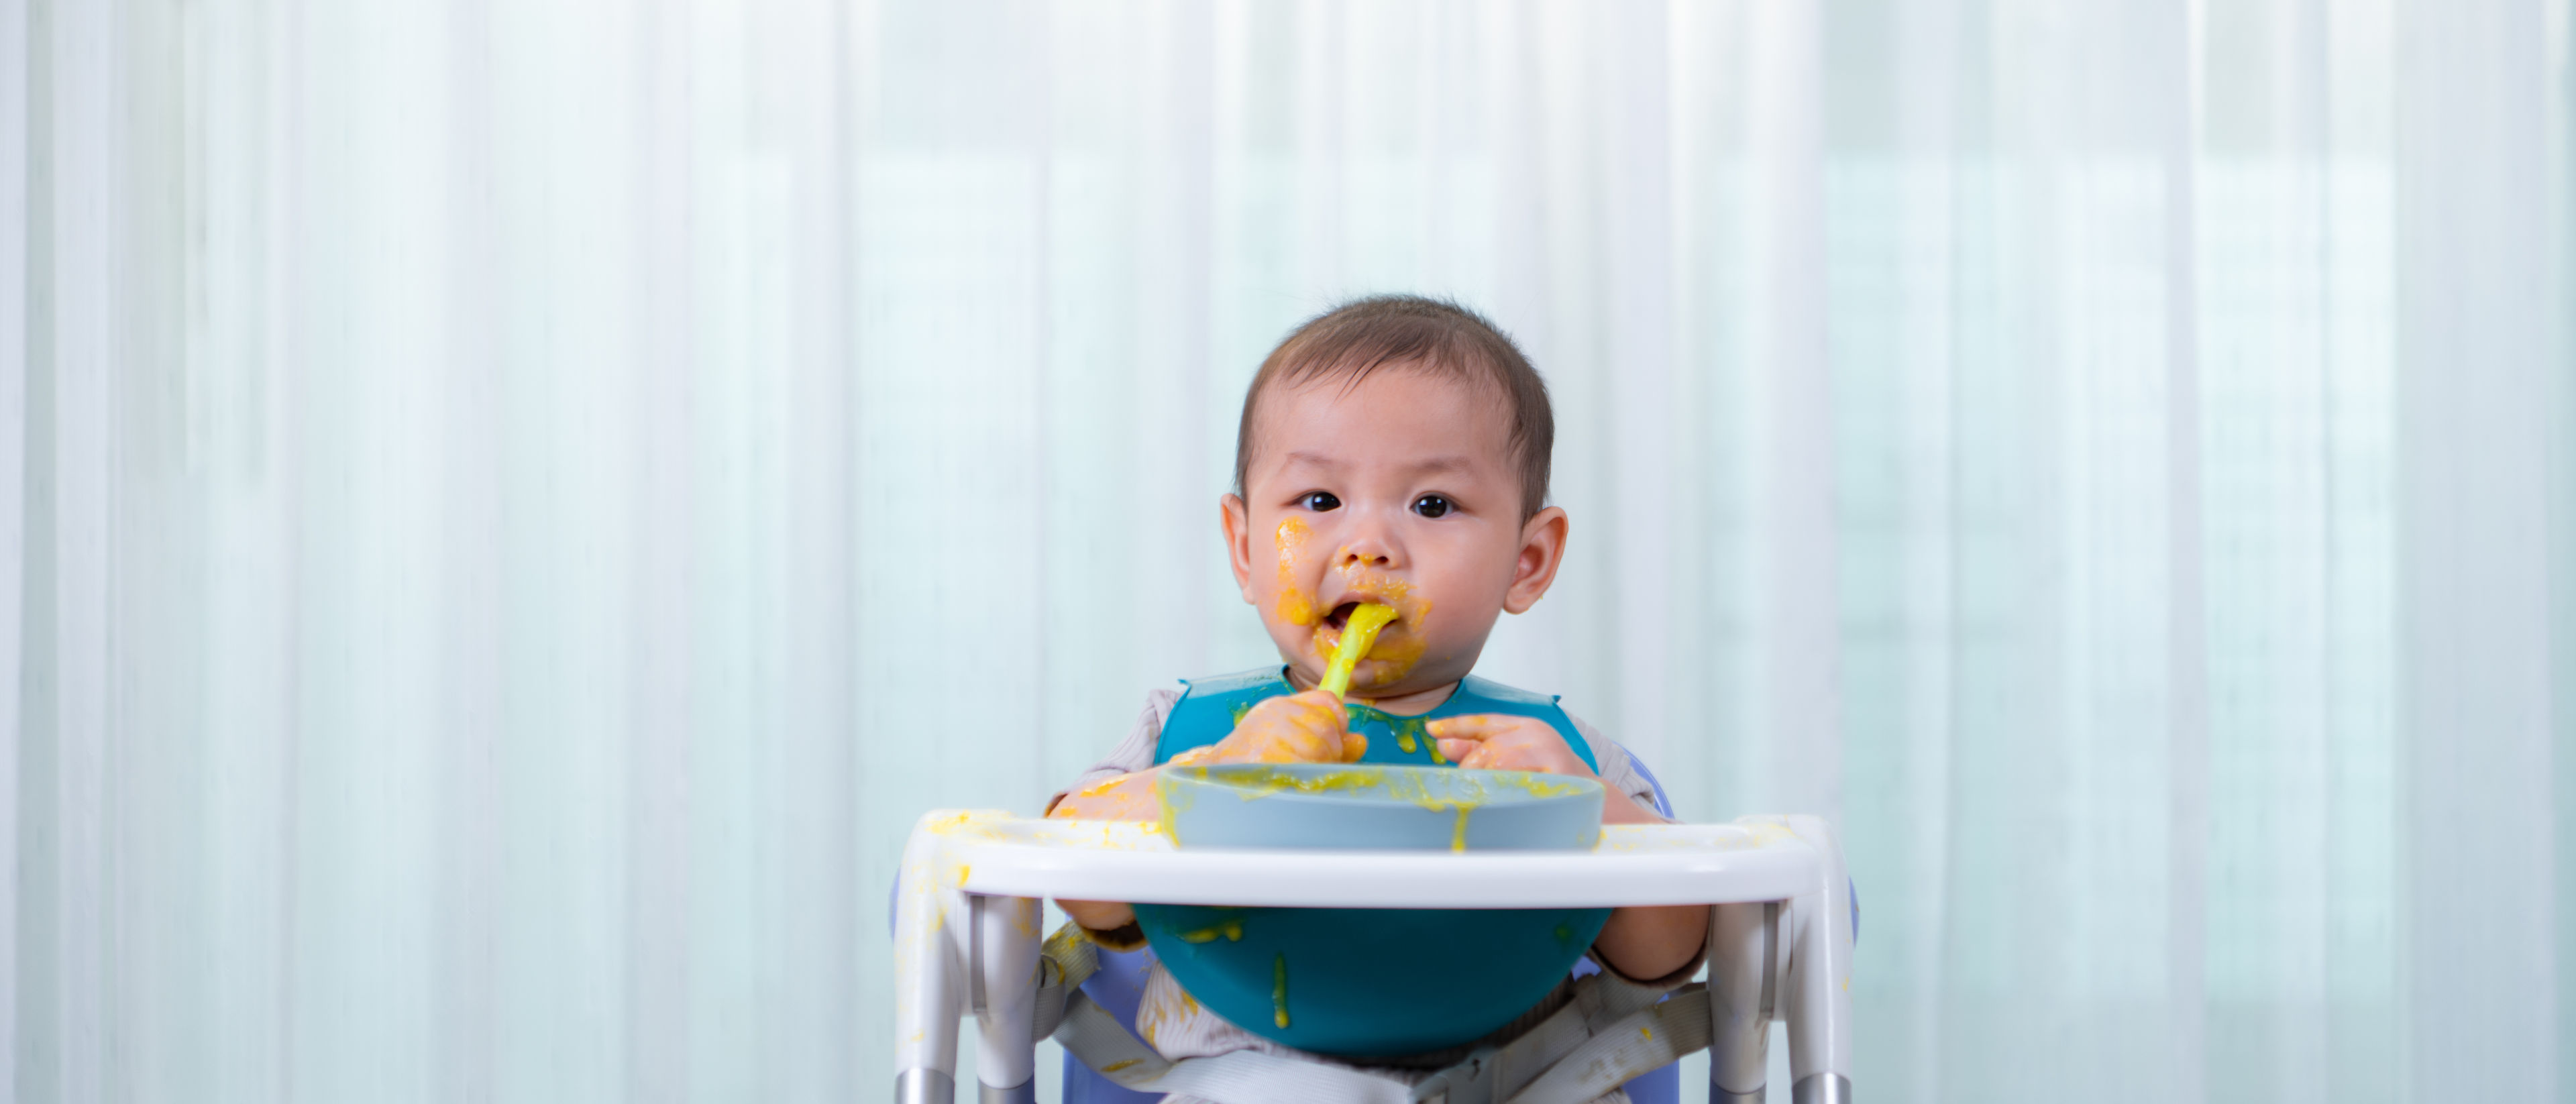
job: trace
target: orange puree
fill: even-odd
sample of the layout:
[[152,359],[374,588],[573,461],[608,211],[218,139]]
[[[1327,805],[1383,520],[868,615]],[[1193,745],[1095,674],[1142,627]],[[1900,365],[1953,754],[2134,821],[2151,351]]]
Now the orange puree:
[[1397,735],[1399,746],[1405,753],[1413,753],[1418,750],[1421,739],[1427,736],[1425,721],[1418,717],[1394,717],[1380,713]]
[[[1420,631],[1433,607],[1430,601],[1417,595],[1414,586],[1405,579],[1363,567],[1347,573],[1348,593],[1364,602],[1384,605],[1396,611],[1396,620],[1409,630],[1378,642],[1366,652],[1366,661],[1374,665],[1363,675],[1355,672],[1352,683],[1361,686],[1384,686],[1400,680],[1421,660],[1428,646]],[[1318,629],[1312,641],[1317,656],[1329,663],[1347,630],[1326,626]]]
[[1310,536],[1310,530],[1299,518],[1292,516],[1283,520],[1276,529],[1274,541],[1278,556],[1277,570],[1279,586],[1276,604],[1277,618],[1286,623],[1301,626],[1312,626],[1322,618],[1314,596],[1301,588],[1297,581],[1297,557]]
[[1358,662],[1369,652],[1381,629],[1397,616],[1392,607],[1368,602],[1359,605],[1349,617],[1334,651],[1329,657],[1326,671],[1317,686],[1339,698],[1347,695],[1350,680]]

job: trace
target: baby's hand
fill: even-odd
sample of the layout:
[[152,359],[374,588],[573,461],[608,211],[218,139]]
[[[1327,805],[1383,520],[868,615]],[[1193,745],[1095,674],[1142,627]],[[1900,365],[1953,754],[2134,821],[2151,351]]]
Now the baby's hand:
[[1238,723],[1232,733],[1219,743],[1178,756],[1172,761],[1174,765],[1196,765],[1212,763],[1356,762],[1366,750],[1366,737],[1348,730],[1342,703],[1333,695],[1319,689],[1297,694],[1267,699],[1254,706]]
[[[1598,778],[1597,774],[1580,759],[1551,725],[1533,718],[1510,715],[1472,715],[1432,721],[1427,727],[1442,756],[1455,761],[1461,768],[1519,770]],[[1658,814],[1620,793],[1607,794],[1602,808],[1604,824],[1666,823]]]
[[1427,727],[1441,755],[1463,768],[1531,771],[1595,778],[1595,773],[1577,756],[1552,726],[1538,719],[1513,715],[1481,714],[1434,720]]

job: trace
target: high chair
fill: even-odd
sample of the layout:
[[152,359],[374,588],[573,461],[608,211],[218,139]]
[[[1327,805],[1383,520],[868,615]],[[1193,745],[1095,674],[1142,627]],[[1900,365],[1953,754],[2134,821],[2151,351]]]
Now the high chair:
[[[1113,1084],[1146,1097],[1177,1091],[1236,1104],[1286,1104],[1339,1099],[1381,1104],[1577,1104],[1646,1075],[1677,1089],[1670,1063],[1685,1053],[1711,1048],[1711,1101],[1727,1104],[1763,1101],[1769,1022],[1788,1023],[1793,1104],[1846,1104],[1851,1099],[1849,965],[1857,913],[1833,831],[1818,817],[1755,816],[1722,825],[1607,826],[1593,852],[1193,851],[1176,849],[1149,824],[1031,820],[1001,812],[942,812],[925,815],[909,839],[895,897],[898,1104],[949,1104],[955,1097],[956,1036],[962,1015],[977,1017],[979,1099],[987,1103],[1034,1101],[1035,1041],[1051,1035],[1066,1045],[1068,1100]],[[1134,1006],[1108,1012],[1120,973],[1141,974],[1144,953],[1117,964],[1085,991],[1102,962],[1088,941],[1063,933],[1040,942],[1043,899],[1056,896],[1144,902],[1374,908],[1545,907],[1713,903],[1709,982],[1659,997],[1604,978],[1578,984],[1578,1001],[1515,1041],[1486,1049],[1414,1086],[1347,1069],[1250,1052],[1168,1062],[1129,1031]]]

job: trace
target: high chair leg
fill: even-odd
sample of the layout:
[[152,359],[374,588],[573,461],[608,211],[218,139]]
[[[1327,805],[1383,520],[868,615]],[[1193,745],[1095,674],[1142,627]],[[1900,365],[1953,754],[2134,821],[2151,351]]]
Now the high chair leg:
[[977,1072],[980,1104],[1034,1104],[1034,1043],[1035,997],[1039,982],[1040,902],[1029,898],[975,895],[969,897],[973,926],[969,959],[973,990],[971,1004],[980,1026]]
[[1788,1022],[1793,1104],[1848,1104],[1852,1098],[1849,976],[1854,935],[1850,885],[1834,830],[1821,818],[1759,816],[1738,821],[1761,830],[1782,831],[1814,849],[1820,859],[1812,885],[1784,902],[1718,905],[1713,909],[1710,940],[1711,1096],[1713,1104],[1755,1104],[1765,1099],[1768,1029],[1773,1019]]
[[1757,1104],[1764,1100],[1769,1026],[1776,1013],[1778,984],[1787,950],[1781,931],[1779,902],[1720,904],[1712,908],[1709,986],[1712,1031],[1710,1075],[1712,1104]]
[[968,967],[975,924],[967,896],[957,890],[964,873],[946,853],[937,832],[916,830],[908,841],[899,874],[895,904],[895,1098],[899,1104],[954,1104],[957,1034],[970,997]]
[[1789,829],[1819,852],[1818,884],[1789,902],[1791,942],[1782,1015],[1789,1022],[1794,1104],[1849,1104],[1853,1096],[1849,1077],[1852,1066],[1850,975],[1854,936],[1850,883],[1836,836],[1827,821],[1810,815],[1782,818]]

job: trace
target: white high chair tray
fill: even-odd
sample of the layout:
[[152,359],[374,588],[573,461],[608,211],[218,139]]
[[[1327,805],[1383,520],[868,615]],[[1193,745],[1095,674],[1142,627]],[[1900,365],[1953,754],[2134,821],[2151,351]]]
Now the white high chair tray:
[[1784,827],[1765,824],[1609,825],[1596,850],[1496,852],[1178,849],[1150,824],[1026,819],[995,811],[949,814],[926,825],[947,839],[948,853],[961,867],[962,889],[971,894],[1185,904],[1216,901],[1245,906],[1433,908],[1525,908],[1728,903],[1786,899],[1814,886],[1816,854]]

